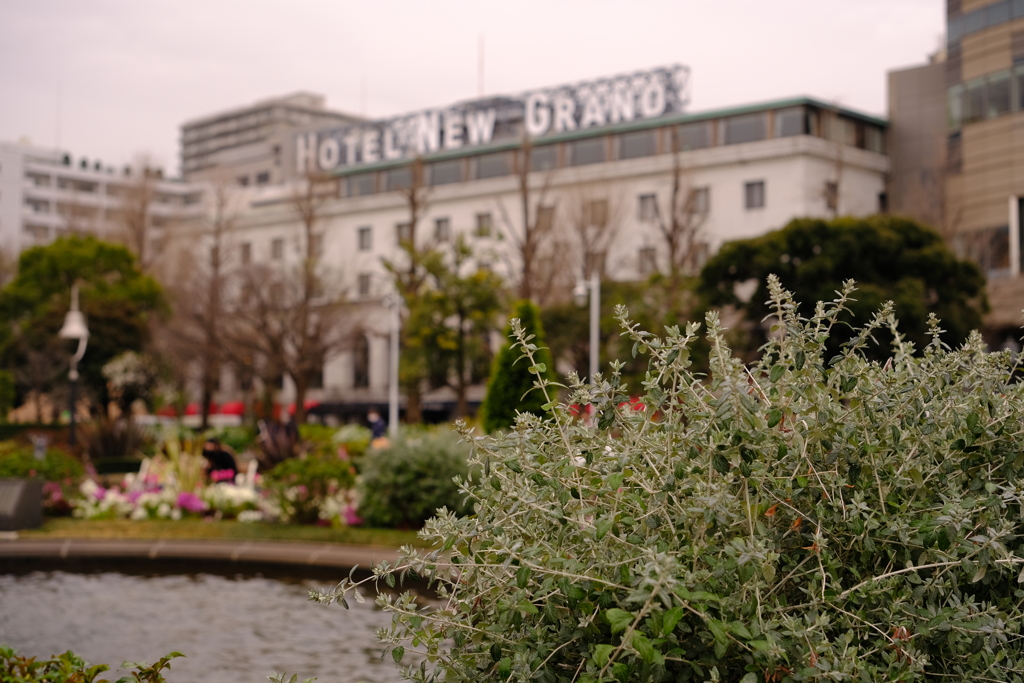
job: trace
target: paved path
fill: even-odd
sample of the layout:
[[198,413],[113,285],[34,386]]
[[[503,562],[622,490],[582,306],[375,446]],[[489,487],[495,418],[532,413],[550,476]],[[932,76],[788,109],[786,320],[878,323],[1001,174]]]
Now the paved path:
[[113,559],[190,560],[347,568],[357,565],[363,570],[382,560],[395,561],[399,551],[389,548],[321,543],[215,540],[116,540],[94,539],[16,539],[12,540],[0,540],[0,559]]

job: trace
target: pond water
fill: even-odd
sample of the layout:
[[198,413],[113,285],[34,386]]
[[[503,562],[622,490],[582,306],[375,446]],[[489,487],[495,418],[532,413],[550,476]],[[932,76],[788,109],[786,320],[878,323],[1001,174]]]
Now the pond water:
[[[20,654],[44,657],[70,649],[90,663],[106,663],[113,668],[105,674],[113,681],[127,672],[118,668],[124,660],[151,662],[175,649],[188,657],[174,660],[167,678],[170,683],[236,683],[264,681],[274,670],[318,678],[318,683],[382,683],[401,680],[390,656],[382,663],[382,648],[374,636],[375,629],[390,624],[390,616],[377,609],[370,600],[361,605],[350,599],[351,610],[308,602],[307,589],[330,582],[243,576],[226,577],[210,574],[137,576],[113,572],[71,573],[60,571],[36,571],[19,574],[0,574],[0,643],[14,647]],[[340,569],[338,579],[348,574]]]

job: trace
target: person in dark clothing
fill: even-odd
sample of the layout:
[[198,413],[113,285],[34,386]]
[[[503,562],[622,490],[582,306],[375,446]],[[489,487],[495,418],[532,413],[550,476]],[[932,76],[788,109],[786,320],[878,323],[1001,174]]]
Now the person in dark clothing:
[[384,421],[376,410],[370,410],[367,417],[372,434],[372,439],[376,440],[387,436],[387,423]]
[[[234,457],[222,447],[218,439],[210,438],[204,443],[203,455],[207,462],[207,476],[217,481],[227,481],[233,484],[238,471],[237,464]],[[215,471],[220,474],[214,475]]]

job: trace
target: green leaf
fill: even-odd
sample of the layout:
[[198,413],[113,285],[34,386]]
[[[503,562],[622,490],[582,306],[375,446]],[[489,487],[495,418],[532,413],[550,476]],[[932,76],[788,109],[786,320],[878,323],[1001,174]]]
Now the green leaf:
[[593,659],[596,665],[597,666],[602,668],[607,665],[610,656],[614,649],[614,646],[609,644],[599,644],[594,649]]
[[743,676],[739,683],[758,683],[758,679],[755,673],[749,672]]
[[727,474],[731,468],[729,461],[720,453],[716,453],[712,459],[712,464],[715,470],[722,474]]
[[496,662],[500,660],[502,656],[502,651],[501,646],[497,643],[493,643],[490,648],[490,654],[493,661]]
[[804,366],[805,362],[805,353],[802,351],[797,351],[794,356],[794,364],[797,371],[802,370]]
[[526,615],[538,614],[539,612],[538,608],[532,603],[528,601],[521,601],[518,606],[519,611],[525,616]]
[[662,631],[663,635],[668,636],[675,628],[678,623],[682,618],[684,614],[684,608],[677,606],[666,611],[663,617]]
[[634,615],[624,610],[617,608],[613,608],[605,611],[604,615],[611,627],[612,634],[625,630],[633,621]]
[[595,534],[598,541],[604,538],[613,525],[613,519],[609,518],[603,518],[605,519],[598,520],[596,524],[596,532]]
[[405,648],[400,645],[393,649],[391,654],[393,659],[396,664],[400,664],[405,652]]
[[506,678],[510,675],[511,671],[511,659],[508,657],[503,657],[498,663],[498,668],[497,666],[498,673],[502,678]]
[[775,408],[769,411],[767,419],[767,426],[770,428],[774,428],[781,422],[783,414],[780,409]]
[[527,567],[524,566],[519,568],[516,573],[516,581],[518,588],[522,589],[527,586],[532,571]]
[[777,364],[772,367],[770,373],[770,380],[773,384],[779,381],[783,375],[785,371],[785,367],[781,364]]
[[727,645],[729,641],[726,625],[722,622],[716,619],[708,619],[707,624],[716,642],[718,643]]
[[643,661],[650,663],[654,660],[655,649],[647,636],[637,631],[633,631],[631,638],[631,644],[640,656]]

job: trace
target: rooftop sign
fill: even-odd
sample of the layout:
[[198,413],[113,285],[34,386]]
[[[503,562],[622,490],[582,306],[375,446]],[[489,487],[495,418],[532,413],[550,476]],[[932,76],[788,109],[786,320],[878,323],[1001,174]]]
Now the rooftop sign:
[[614,77],[533,91],[515,97],[496,97],[466,102],[443,109],[428,110],[398,117],[299,134],[295,139],[295,169],[300,174],[312,171],[329,172],[360,165],[408,158],[440,151],[473,147],[500,140],[519,139],[524,133],[532,138],[682,112],[689,100],[689,67],[674,65]]

